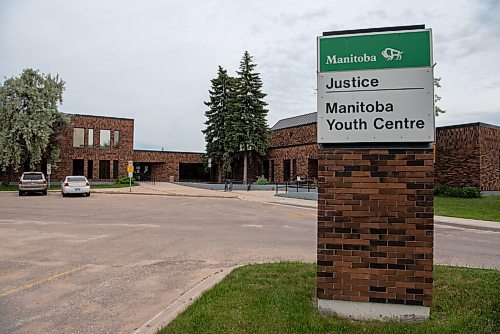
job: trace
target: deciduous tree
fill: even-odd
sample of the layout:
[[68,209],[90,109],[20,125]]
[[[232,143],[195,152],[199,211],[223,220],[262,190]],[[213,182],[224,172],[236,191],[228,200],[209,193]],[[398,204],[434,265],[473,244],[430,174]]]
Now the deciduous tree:
[[62,102],[62,96],[64,89],[64,83],[59,77],[41,73],[37,70],[31,69],[25,69],[20,76],[7,79],[0,87],[0,166],[6,173],[3,183],[8,183],[12,172],[19,170],[20,166],[27,165],[31,170],[40,169],[42,159],[55,164],[58,159],[59,152],[56,142],[63,129],[69,122],[67,116],[58,111],[58,107]]

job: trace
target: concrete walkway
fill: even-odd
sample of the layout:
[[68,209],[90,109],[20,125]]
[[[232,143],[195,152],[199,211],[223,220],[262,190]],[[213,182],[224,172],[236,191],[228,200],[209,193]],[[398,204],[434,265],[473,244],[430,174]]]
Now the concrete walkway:
[[[100,193],[115,194],[151,195],[166,196],[202,197],[213,198],[219,198],[241,200],[276,205],[290,206],[307,209],[317,209],[317,202],[309,200],[281,197],[275,196],[275,191],[247,191],[239,190],[228,192],[191,187],[174,183],[164,182],[156,182],[154,185],[149,183],[142,183],[138,186],[132,187],[131,192],[129,188],[99,189],[93,189],[92,192]],[[440,216],[434,216],[435,224],[490,231],[500,231],[500,222],[496,222]]]

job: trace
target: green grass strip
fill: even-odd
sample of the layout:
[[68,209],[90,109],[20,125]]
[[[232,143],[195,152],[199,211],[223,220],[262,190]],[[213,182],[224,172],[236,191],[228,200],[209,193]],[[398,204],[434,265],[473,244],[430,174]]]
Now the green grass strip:
[[500,222],[500,196],[490,196],[479,198],[461,198],[439,197],[434,197],[435,205],[435,215],[474,219]]
[[314,264],[294,263],[285,263],[250,265],[236,269],[218,285],[206,292],[168,326],[158,333],[229,333],[234,334],[243,333],[395,333],[500,333],[500,271],[438,266],[434,267],[434,302],[430,320],[417,324],[393,322],[363,321],[348,320],[333,316],[324,316],[317,312],[315,297],[315,284],[316,276]]

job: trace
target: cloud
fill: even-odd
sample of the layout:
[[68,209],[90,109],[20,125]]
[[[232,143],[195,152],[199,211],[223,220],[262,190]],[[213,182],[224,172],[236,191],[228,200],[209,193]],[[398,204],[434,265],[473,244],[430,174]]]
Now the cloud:
[[233,76],[245,49],[252,54],[262,77],[269,109],[269,126],[282,118],[315,111],[316,63],[316,37],[325,31],[425,23],[433,29],[436,75],[442,77],[441,104],[448,111],[441,121],[451,120],[458,122],[474,118],[496,120],[493,115],[500,104],[499,81],[492,73],[500,73],[497,57],[500,51],[499,1],[436,1],[424,0],[410,4],[399,1],[329,1],[325,0],[229,1],[141,1],[121,0],[73,2],[60,0],[0,1],[0,77],[17,75],[26,67],[37,68],[46,73],[59,73],[66,82],[63,112],[134,118],[136,146],[169,150],[203,151],[204,106],[211,80],[221,64]]

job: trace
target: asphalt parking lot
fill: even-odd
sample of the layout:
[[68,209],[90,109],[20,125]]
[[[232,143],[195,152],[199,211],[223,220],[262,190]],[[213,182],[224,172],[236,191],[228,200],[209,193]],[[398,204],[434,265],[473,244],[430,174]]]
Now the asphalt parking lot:
[[231,199],[91,194],[90,198],[80,197],[63,198],[57,193],[51,193],[47,196],[34,196],[18,197],[15,193],[1,194],[0,245],[0,333],[130,333],[147,321],[181,294],[212,273],[239,264],[287,259],[315,262],[316,235],[315,210],[257,203]]
[[[228,199],[229,194],[197,192],[189,196],[217,195],[213,197],[194,197],[180,196],[173,189],[168,196],[94,193],[91,197],[64,197],[55,191],[46,196],[28,196],[18,197],[17,193],[0,193],[0,333],[132,333],[184,293],[208,276],[236,265],[259,262],[286,260],[316,261],[316,209],[300,200],[289,200],[287,204],[268,194],[242,192]],[[445,226],[436,224],[434,262],[438,264],[494,268],[500,268],[500,232]],[[188,194],[193,189],[182,189],[182,195]]]

